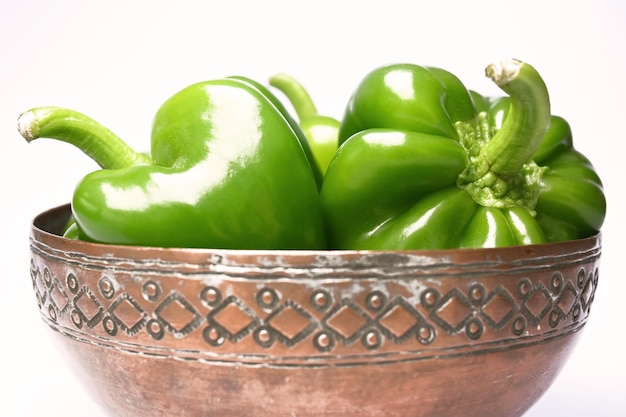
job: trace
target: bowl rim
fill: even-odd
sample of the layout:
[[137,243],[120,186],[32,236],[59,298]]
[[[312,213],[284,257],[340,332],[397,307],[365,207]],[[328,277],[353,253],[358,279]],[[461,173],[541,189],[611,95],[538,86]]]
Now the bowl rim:
[[321,257],[355,259],[366,257],[382,259],[387,256],[416,257],[424,261],[428,259],[437,259],[446,263],[467,263],[472,261],[487,260],[502,262],[513,262],[536,258],[540,260],[546,257],[578,256],[582,253],[600,253],[602,245],[602,231],[585,238],[561,242],[488,248],[425,249],[413,250],[366,250],[298,249],[294,250],[196,248],[138,246],[100,243],[65,238],[60,234],[71,216],[71,203],[66,203],[41,212],[32,219],[30,230],[30,245],[42,245],[68,253],[83,254],[90,256],[105,256],[109,258],[154,258],[179,260],[182,253],[193,258],[201,259],[212,258],[238,260],[250,258],[265,258],[269,262],[298,262],[301,258]]
[[[431,354],[440,357],[458,354],[449,348],[425,349],[429,336],[420,337],[415,324],[411,329],[391,328],[379,321],[395,310],[402,317],[412,316],[422,328],[436,327],[449,336],[465,335],[475,342],[464,351],[476,353],[500,349],[508,342],[515,341],[515,346],[542,343],[560,336],[577,332],[585,324],[597,284],[600,253],[600,236],[560,243],[498,248],[404,251],[342,251],[336,257],[334,251],[270,251],[158,248],[98,244],[68,239],[45,229],[55,225],[60,231],[69,215],[69,206],[65,205],[43,212],[33,221],[31,243],[31,277],[41,312],[52,329],[79,339],[90,340],[101,346],[106,342],[116,349],[138,346],[131,324],[121,331],[130,339],[118,342],[111,338],[118,334],[118,327],[105,327],[93,339],[88,330],[81,330],[84,322],[90,330],[120,305],[129,306],[129,296],[146,302],[143,311],[151,311],[141,326],[158,319],[158,313],[173,303],[188,305],[192,298],[199,307],[193,311],[204,311],[183,328],[170,329],[176,341],[204,326],[198,348],[177,351],[177,358],[184,360],[210,360],[203,354],[206,342],[212,345],[225,337],[235,343],[259,329],[274,329],[274,337],[288,348],[289,355],[279,354],[271,366],[301,365],[301,354],[291,350],[311,341],[316,346],[317,329],[349,346],[361,340],[357,354],[328,350],[320,344],[314,356],[305,352],[309,365],[316,367],[331,357],[331,366],[362,364],[363,358],[375,358],[378,363],[422,359]],[[102,314],[80,316],[77,323],[69,312],[81,310],[56,306],[60,285],[71,300],[64,305],[75,306],[82,300],[90,306],[91,294],[102,295]],[[268,362],[265,342],[257,342],[250,348],[245,346],[227,361],[253,366]],[[307,311],[306,328],[273,328],[271,322],[285,310],[297,315]],[[492,299],[511,304],[510,311],[502,317],[473,321],[472,314],[485,314],[484,303]],[[227,322],[242,312],[251,320],[244,329],[222,330],[215,339],[205,329],[221,329],[219,316]],[[161,328],[140,334],[150,341],[149,354],[164,350],[168,356],[172,353],[169,339],[161,345]],[[446,322],[444,310],[452,299],[451,312],[459,307],[471,310],[461,321]],[[372,330],[397,344],[379,351],[377,344],[368,344],[366,337]],[[337,325],[337,317],[350,317],[354,314],[366,320],[355,330]],[[524,310],[522,306],[536,294],[539,300],[550,299],[540,311],[532,305]],[[499,334],[492,339],[480,339],[487,324]],[[378,298],[381,308],[369,303],[372,295]],[[121,283],[131,283],[120,294]],[[246,313],[254,305],[256,313]],[[108,324],[117,323],[111,315]],[[479,326],[476,332],[468,322]],[[323,303],[315,301],[320,293]],[[351,300],[357,293],[360,301]],[[415,303],[423,307],[415,311]],[[563,307],[559,300],[565,295]],[[270,302],[262,298],[269,294]]]

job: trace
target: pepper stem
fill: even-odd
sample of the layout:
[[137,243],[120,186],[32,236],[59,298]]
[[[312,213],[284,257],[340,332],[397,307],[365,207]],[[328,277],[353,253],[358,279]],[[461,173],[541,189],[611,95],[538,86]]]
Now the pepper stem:
[[269,77],[269,83],[270,85],[280,90],[283,94],[285,94],[291,103],[300,121],[317,115],[317,110],[315,105],[309,94],[303,86],[294,78],[287,74],[280,73]]
[[150,164],[151,160],[149,156],[135,151],[111,131],[96,121],[81,113],[67,108],[49,106],[31,109],[21,114],[18,119],[18,129],[21,135],[29,142],[39,138],[47,138],[59,140],[76,146],[95,161],[101,167],[105,169],[114,169],[144,164]]
[[474,120],[456,124],[462,146],[466,149],[469,161],[465,171],[459,175],[457,183],[469,193],[477,203],[489,207],[504,207],[521,206],[533,211],[537,201],[541,177],[545,169],[537,166],[531,158],[541,144],[551,119],[549,96],[542,78],[532,66],[517,60],[506,60],[496,64],[490,64],[485,71],[487,76],[510,96],[510,109],[501,127],[493,136],[487,122],[486,114],[482,113]]
[[482,150],[483,157],[492,172],[499,174],[513,174],[519,172],[524,164],[529,161],[540,145],[550,122],[551,114],[549,96],[546,86],[538,72],[531,66],[518,60],[510,59],[497,64],[490,64],[485,71],[487,76],[493,80],[503,91],[509,94],[511,101],[509,112],[502,126],[492,139]]

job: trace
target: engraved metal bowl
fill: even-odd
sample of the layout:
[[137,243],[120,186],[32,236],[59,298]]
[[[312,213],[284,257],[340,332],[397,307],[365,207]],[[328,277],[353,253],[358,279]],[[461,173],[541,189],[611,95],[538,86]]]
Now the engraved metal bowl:
[[564,243],[490,249],[399,252],[317,251],[247,251],[149,248],[94,244],[62,238],[58,234],[70,215],[68,205],[38,215],[32,226],[30,271],[37,304],[69,364],[93,396],[111,416],[137,417],[168,416],[187,417],[420,416],[520,416],[546,391],[563,366],[587,320],[597,285],[601,242],[599,236]]

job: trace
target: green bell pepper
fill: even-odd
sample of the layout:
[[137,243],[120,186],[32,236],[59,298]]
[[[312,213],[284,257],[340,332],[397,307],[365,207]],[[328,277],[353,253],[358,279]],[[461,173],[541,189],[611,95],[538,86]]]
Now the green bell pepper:
[[319,114],[315,105],[308,92],[302,84],[288,74],[281,73],[270,77],[269,84],[283,93],[289,100],[296,112],[301,130],[303,131],[312,151],[314,159],[323,176],[338,146],[338,138],[340,126],[340,122],[336,119],[332,117]]
[[68,234],[96,242],[165,247],[195,247],[249,249],[320,249],[326,247],[325,231],[314,167],[307,157],[306,143],[300,141],[296,125],[276,106],[277,99],[253,81],[242,77],[232,77],[193,84],[176,93],[159,108],[152,125],[150,158],[134,151],[106,128],[78,112],[66,109],[46,107],[27,111],[19,119],[20,132],[28,141],[41,137],[60,139],[79,147],[104,168],[86,175],[77,185],[72,201],[72,212],[77,226],[69,228]]
[[[543,167],[547,167],[542,175],[536,207],[536,220],[547,235],[547,241],[561,241],[572,240],[592,235],[599,231],[605,217],[606,203],[601,181],[590,160],[573,148],[573,135],[569,123],[560,116],[552,115],[548,128],[541,144],[532,157],[533,161]],[[480,96],[477,92],[471,91],[478,109],[487,113],[491,128],[495,131],[499,130],[507,116],[510,106],[510,97],[493,98]]]
[[596,233],[603,223],[606,205],[601,182],[589,161],[573,148],[570,128],[563,119],[551,115],[548,91],[541,77],[531,65],[515,60],[487,66],[486,73],[508,96],[501,99],[489,99],[467,89],[456,76],[442,69],[406,64],[391,65],[376,69],[363,79],[348,103],[339,134],[340,146],[326,173],[321,193],[330,247],[338,249],[434,249],[520,245],[582,238]]

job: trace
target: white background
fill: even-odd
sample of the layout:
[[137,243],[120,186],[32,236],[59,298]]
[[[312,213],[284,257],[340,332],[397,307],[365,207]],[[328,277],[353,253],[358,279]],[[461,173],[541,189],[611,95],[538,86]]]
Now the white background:
[[402,61],[443,67],[457,74],[469,88],[488,94],[500,94],[483,75],[483,68],[494,59],[513,56],[531,63],[542,73],[551,93],[553,113],[567,118],[573,127],[575,146],[591,159],[605,183],[610,210],[603,230],[604,246],[600,283],[590,318],[577,349],[548,393],[527,413],[528,417],[563,416],[610,417],[626,415],[626,369],[623,336],[626,319],[626,279],[623,265],[624,204],[626,92],[626,2],[601,0],[583,1],[399,1],[393,0],[348,2],[319,0],[304,2],[275,0],[237,1],[61,1],[23,0],[10,3],[3,0],[0,9],[0,179],[2,190],[0,285],[0,407],[0,415],[10,417],[104,417],[65,368],[48,338],[48,331],[39,317],[29,278],[28,235],[31,218],[45,209],[68,202],[77,179],[98,167],[82,154],[64,143],[43,140],[27,145],[15,130],[18,114],[31,107],[49,105],[72,107],[101,121],[139,150],[147,150],[151,120],[158,106],[175,91],[193,82],[240,73],[264,82],[274,72],[288,72],[308,87],[321,112],[340,118],[347,99],[361,76],[378,65]]

